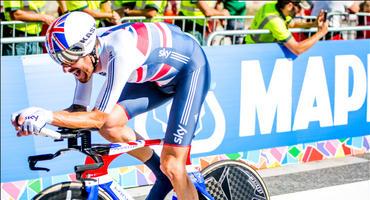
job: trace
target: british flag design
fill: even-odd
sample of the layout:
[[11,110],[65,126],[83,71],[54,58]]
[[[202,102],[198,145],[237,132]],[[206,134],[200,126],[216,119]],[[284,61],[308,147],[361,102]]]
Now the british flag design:
[[65,21],[69,14],[67,14],[62,17],[54,21],[50,26],[47,33],[48,37],[46,38],[48,38],[46,47],[47,47],[49,52],[51,53],[55,53],[60,52],[69,48],[69,46],[64,33],[64,27]]

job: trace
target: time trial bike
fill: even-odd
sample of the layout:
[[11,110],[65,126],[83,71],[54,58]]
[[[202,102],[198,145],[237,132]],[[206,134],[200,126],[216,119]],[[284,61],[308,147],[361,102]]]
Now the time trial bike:
[[[59,150],[53,154],[47,154],[28,156],[29,169],[34,170],[44,170],[49,171],[49,168],[37,167],[36,164],[40,161],[51,160],[68,151],[77,151],[86,155],[86,157],[84,165],[75,165],[74,170],[77,181],[69,181],[58,183],[44,189],[33,198],[35,200],[60,200],[58,199],[75,200],[83,199],[92,200],[133,200],[129,193],[122,188],[108,173],[109,164],[116,158],[123,154],[133,150],[147,146],[159,145],[163,144],[163,140],[159,139],[139,140],[125,143],[95,144],[91,144],[91,136],[93,129],[74,129],[60,128],[56,131],[45,128],[37,135],[53,138],[55,142],[67,140],[67,147]],[[188,173],[198,192],[199,199],[203,200],[207,199],[224,200],[269,200],[268,191],[262,179],[255,170],[243,162],[232,160],[223,160],[211,164],[200,172],[191,166],[187,167]],[[175,194],[172,199],[177,199]]]

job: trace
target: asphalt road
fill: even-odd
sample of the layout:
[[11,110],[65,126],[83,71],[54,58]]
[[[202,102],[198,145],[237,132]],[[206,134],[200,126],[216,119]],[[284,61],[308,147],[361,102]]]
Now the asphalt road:
[[[366,200],[370,200],[370,153],[357,156],[349,156],[342,158],[335,158],[296,165],[291,165],[270,169],[260,170],[259,172],[266,184],[272,200],[289,199],[316,199],[318,195],[326,195],[334,200],[335,199],[348,199],[343,195],[348,195],[355,198],[351,200],[363,199]],[[127,190],[132,194],[136,200],[144,200],[146,195],[150,189],[150,185],[145,187],[133,188]],[[352,192],[354,194],[347,194]]]

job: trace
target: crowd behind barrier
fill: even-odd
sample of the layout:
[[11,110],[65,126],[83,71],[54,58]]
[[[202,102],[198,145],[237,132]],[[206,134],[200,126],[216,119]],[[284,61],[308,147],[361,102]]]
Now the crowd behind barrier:
[[[179,27],[184,31],[188,32],[195,36],[202,45],[221,45],[240,44],[240,38],[241,38],[248,34],[267,34],[266,30],[258,31],[250,31],[248,28],[254,18],[254,16],[248,14],[241,16],[213,16],[209,17],[201,16],[177,16],[172,12],[179,12],[177,11],[170,11],[173,13],[163,16],[157,15],[152,18],[151,21],[162,21],[174,24],[183,24]],[[345,40],[352,39],[370,38],[370,33],[369,29],[370,21],[370,13],[366,12],[360,12],[355,14],[345,13],[328,13],[328,19],[332,16],[340,16],[340,27],[331,28],[326,38],[333,38],[334,34],[340,32],[341,38]],[[43,31],[34,35],[27,35],[27,32],[23,35],[14,35],[16,27],[23,25],[26,27],[36,23],[38,24],[42,24],[42,22],[34,22],[8,21],[1,21],[1,44],[10,44],[13,48],[11,55],[18,55],[15,51],[15,46],[18,44],[24,44],[26,49],[31,42],[36,42],[41,46],[43,46],[44,38],[48,26],[44,24],[43,27]],[[297,41],[301,41],[309,37],[314,33],[316,29],[295,29],[293,35]],[[143,22],[148,21],[148,18],[144,16],[139,16],[131,17],[122,17],[120,22],[134,22],[138,21]],[[293,20],[310,21],[315,20],[317,16],[306,16],[298,16]],[[233,29],[226,25],[234,23],[232,21],[241,21],[244,25],[244,29],[241,29],[235,25]],[[203,28],[201,34],[196,30],[198,26],[196,22],[203,21],[202,23],[207,24]],[[12,35],[4,34],[4,27],[10,27],[13,31]],[[38,54],[46,52],[45,47],[41,49],[37,49],[36,53]],[[3,45],[1,45],[1,55],[3,55]],[[192,29],[188,31],[190,21]],[[226,29],[231,32],[225,32]],[[23,55],[27,54],[26,50]],[[232,31],[234,30],[241,30],[239,31]],[[172,8],[169,9],[176,10]]]

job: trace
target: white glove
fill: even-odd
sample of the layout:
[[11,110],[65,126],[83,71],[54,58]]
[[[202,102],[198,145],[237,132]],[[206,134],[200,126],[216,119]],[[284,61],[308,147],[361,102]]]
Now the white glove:
[[[29,131],[28,135],[29,134],[32,134],[39,133],[42,128],[43,127],[44,127],[46,123],[50,123],[52,121],[53,117],[53,116],[52,112],[38,107],[28,107],[30,108],[23,109],[19,111],[12,113],[11,118],[12,123],[15,128],[16,126],[16,130],[20,131],[19,133],[18,131],[18,136],[25,135],[21,133],[21,132],[25,131]],[[20,118],[24,118],[25,121],[21,124],[18,123],[18,117]]]
[[22,131],[26,131],[32,134],[36,134],[37,135],[46,124],[47,123],[51,123],[53,119],[53,114],[51,111],[43,109],[40,109],[35,112],[30,114],[21,114],[25,119],[25,120],[21,127]]
[[26,108],[18,111],[11,114],[11,121],[14,126],[19,125],[17,120],[19,119],[16,117],[22,116],[20,115],[24,116],[29,115],[36,112],[37,111],[43,108],[35,107],[28,107],[30,108]]

